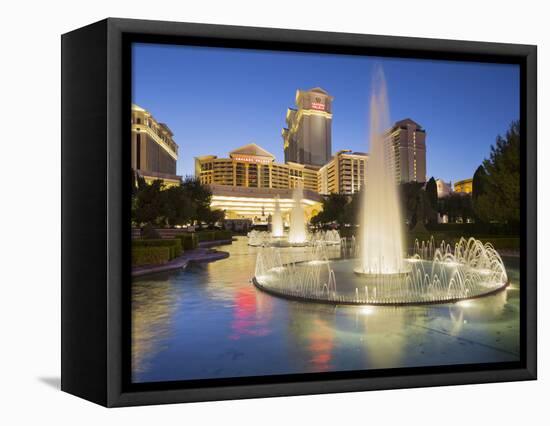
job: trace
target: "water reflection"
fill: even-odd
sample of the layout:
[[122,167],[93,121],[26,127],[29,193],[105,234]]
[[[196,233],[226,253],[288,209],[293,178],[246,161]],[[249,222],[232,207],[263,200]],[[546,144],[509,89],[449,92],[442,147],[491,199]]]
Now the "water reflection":
[[132,286],[133,314],[133,375],[135,381],[178,380],[217,377],[226,377],[432,365],[517,360],[519,352],[519,276],[513,260],[509,272],[512,282],[511,289],[488,297],[453,304],[400,307],[338,306],[293,302],[268,295],[256,289],[249,281],[254,273],[256,249],[248,246],[244,239],[222,248],[230,252],[230,258],[205,265],[193,266],[184,271],[138,280]]
[[373,309],[359,309],[358,319],[359,331],[369,338],[364,339],[365,347],[365,356],[370,365],[374,368],[384,368],[390,365],[399,365],[401,362],[407,338],[403,331],[405,322],[412,322],[414,311],[401,309],[393,307],[368,307]]
[[172,316],[178,304],[178,298],[174,296],[172,280],[168,279],[158,280],[140,280],[133,283],[132,290],[132,368],[134,373],[145,371],[148,367],[148,362],[161,348],[162,342],[168,338],[170,334]]
[[310,342],[308,348],[311,353],[312,357],[311,356],[312,369],[316,371],[327,371],[331,369],[332,351],[334,344],[334,331],[327,321],[317,318],[313,320],[313,325],[316,329],[309,337]]
[[337,329],[333,326],[335,323],[335,307],[327,305],[304,304],[299,302],[290,302],[288,306],[287,329],[289,340],[287,356],[291,359],[299,360],[302,366],[303,372],[318,372],[329,371],[334,368],[333,362],[333,352]]
[[249,286],[238,289],[234,296],[234,308],[233,319],[231,323],[231,332],[228,339],[237,340],[245,336],[265,336],[270,333],[269,322],[271,318],[271,304],[269,299],[260,297],[253,286]]

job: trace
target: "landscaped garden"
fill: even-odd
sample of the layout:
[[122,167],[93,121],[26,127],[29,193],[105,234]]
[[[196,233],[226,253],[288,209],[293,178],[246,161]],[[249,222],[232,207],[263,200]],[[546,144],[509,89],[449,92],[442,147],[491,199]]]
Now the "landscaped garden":
[[187,178],[178,186],[165,187],[160,179],[148,185],[141,177],[134,175],[133,179],[134,185],[132,195],[132,222],[134,229],[132,243],[132,266],[162,265],[178,258],[188,251],[197,249],[203,243],[230,243],[232,239],[232,232],[215,228],[216,224],[223,220],[224,212],[210,208],[211,192],[197,180],[193,178]]

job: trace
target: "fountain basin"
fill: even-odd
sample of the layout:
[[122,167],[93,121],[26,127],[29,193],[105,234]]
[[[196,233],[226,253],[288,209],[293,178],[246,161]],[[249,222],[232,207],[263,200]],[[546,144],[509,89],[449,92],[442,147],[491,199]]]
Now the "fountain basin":
[[408,271],[386,274],[361,273],[361,259],[335,257],[323,246],[308,248],[308,252],[302,253],[300,258],[292,254],[285,259],[276,248],[265,248],[258,254],[254,284],[260,289],[279,296],[307,301],[338,304],[375,305],[401,305],[435,303],[449,303],[488,295],[504,289],[508,284],[508,278],[501,258],[491,245],[472,238],[468,240],[461,239],[452,253],[448,247],[444,253],[437,248],[432,259],[423,259],[416,255],[403,261]]
[[437,300],[411,301],[390,301],[386,302],[382,301],[363,302],[352,299],[338,298],[328,299],[316,297],[305,297],[301,295],[296,295],[289,292],[281,292],[265,286],[258,282],[255,277],[251,280],[257,289],[273,296],[295,301],[310,303],[337,305],[368,306],[393,306],[397,307],[402,306],[452,304],[493,295],[504,291],[509,287],[509,282],[496,289],[481,295],[453,299]]
[[306,237],[305,241],[291,241],[290,237],[287,233],[282,236],[274,236],[272,233],[264,231],[251,231],[248,235],[248,245],[256,247],[303,247],[312,246],[317,244],[330,245],[337,245],[341,244],[341,239],[339,233],[336,231],[321,231],[313,233],[306,233]]
[[374,280],[378,279],[382,275],[384,276],[404,279],[410,274],[410,271],[391,272],[385,273],[375,273],[363,271],[365,270],[360,267],[355,267],[353,270],[354,273],[363,277],[367,280]]

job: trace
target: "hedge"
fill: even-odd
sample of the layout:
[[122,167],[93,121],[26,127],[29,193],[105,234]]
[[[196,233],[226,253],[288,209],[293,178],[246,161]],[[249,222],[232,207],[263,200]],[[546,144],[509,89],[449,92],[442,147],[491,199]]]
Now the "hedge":
[[215,231],[215,240],[232,240],[232,232],[229,230],[217,230],[219,231]]
[[359,227],[349,226],[351,227],[340,227],[339,231],[340,237],[345,238],[350,238],[353,236],[357,236]]
[[176,238],[180,240],[183,248],[183,250],[189,250],[194,249],[198,247],[198,239],[195,233],[183,233],[176,236]]
[[132,266],[155,265],[164,264],[170,260],[170,247],[150,246],[146,247],[132,247],[131,254],[132,262]]
[[515,238],[511,237],[504,238],[481,238],[481,241],[491,243],[495,249],[509,249],[520,250],[520,238],[518,237]]
[[197,237],[199,242],[207,241],[232,240],[232,232],[228,230],[208,230],[196,232]]
[[215,240],[215,232],[217,231],[200,231],[195,234],[197,238],[198,242],[211,241]]
[[169,250],[170,260],[174,258],[179,257],[182,253],[182,246],[180,238],[173,238],[171,239],[136,239],[132,241],[132,246],[137,248],[148,247],[167,247]]
[[488,223],[477,222],[475,223],[464,223],[430,224],[426,225],[428,231],[434,233],[443,233],[449,235],[454,235],[459,236],[459,235],[482,236],[482,235],[489,236],[513,236],[518,234],[520,229],[518,224]]

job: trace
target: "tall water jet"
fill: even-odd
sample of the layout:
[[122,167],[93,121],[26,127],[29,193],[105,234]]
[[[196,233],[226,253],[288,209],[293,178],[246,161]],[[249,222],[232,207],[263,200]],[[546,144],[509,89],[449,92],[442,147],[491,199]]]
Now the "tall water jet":
[[273,237],[283,237],[284,230],[283,225],[282,215],[280,205],[279,195],[275,195],[275,207],[271,225],[271,233]]
[[303,244],[307,242],[307,238],[305,218],[302,202],[303,194],[303,188],[301,182],[293,189],[293,205],[290,218],[290,226],[288,242],[292,244]]
[[365,187],[362,198],[362,207],[360,213],[360,265],[356,272],[366,274],[397,274],[405,272],[403,258],[404,250],[401,213],[398,198],[398,190],[395,179],[389,144],[386,143],[386,133],[390,126],[389,112],[386,83],[382,69],[378,68],[374,74],[370,103],[370,154],[365,173]]

